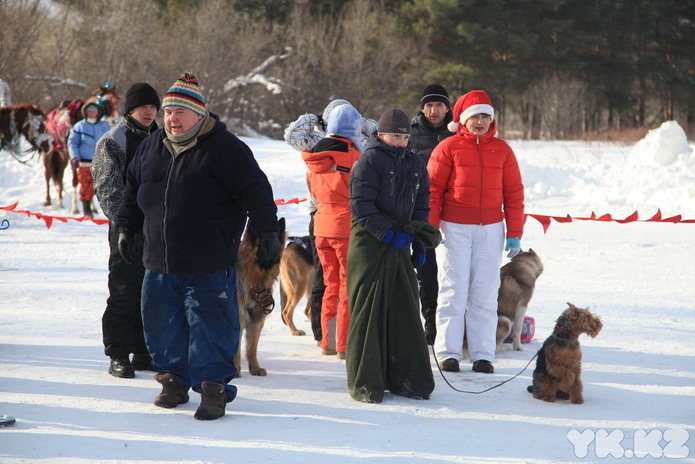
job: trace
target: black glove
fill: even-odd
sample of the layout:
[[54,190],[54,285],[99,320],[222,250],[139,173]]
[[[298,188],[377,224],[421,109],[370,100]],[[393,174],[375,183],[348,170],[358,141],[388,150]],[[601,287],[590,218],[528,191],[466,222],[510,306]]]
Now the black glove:
[[120,228],[118,238],[118,249],[124,261],[128,264],[132,264],[138,256],[138,249],[139,247],[136,242],[135,232],[130,229],[124,228]]
[[282,249],[282,245],[276,232],[259,232],[259,244],[257,252],[257,259],[260,265],[265,268],[269,268],[280,262],[280,256]]

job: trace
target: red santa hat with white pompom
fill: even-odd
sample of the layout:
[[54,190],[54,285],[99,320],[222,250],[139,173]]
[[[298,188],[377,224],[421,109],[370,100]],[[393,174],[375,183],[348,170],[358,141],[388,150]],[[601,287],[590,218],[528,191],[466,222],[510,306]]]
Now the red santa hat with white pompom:
[[448,123],[447,128],[452,132],[457,132],[460,125],[465,124],[466,120],[475,115],[480,114],[490,115],[491,119],[494,120],[494,110],[490,99],[484,90],[475,90],[467,93],[459,98],[454,107],[453,112],[453,117],[452,121]]

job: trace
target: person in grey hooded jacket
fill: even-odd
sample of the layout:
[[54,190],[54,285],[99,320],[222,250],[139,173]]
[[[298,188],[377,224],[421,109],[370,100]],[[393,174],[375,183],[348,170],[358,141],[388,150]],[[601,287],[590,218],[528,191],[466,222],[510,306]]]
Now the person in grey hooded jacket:
[[[156,90],[147,83],[136,83],[127,90],[125,98],[125,115],[123,121],[104,135],[97,144],[91,167],[95,193],[102,210],[109,220],[108,238],[109,244],[108,281],[109,295],[102,319],[102,330],[105,353],[110,359],[109,373],[115,377],[126,378],[135,378],[135,370],[153,370],[149,353],[145,344],[140,306],[142,281],[145,273],[141,258],[142,234],[137,234],[137,254],[130,263],[124,261],[118,250],[118,229],[116,225],[118,210],[122,202],[125,189],[127,169],[141,143],[158,128],[155,118],[161,104]],[[130,353],[133,357],[131,364]]]

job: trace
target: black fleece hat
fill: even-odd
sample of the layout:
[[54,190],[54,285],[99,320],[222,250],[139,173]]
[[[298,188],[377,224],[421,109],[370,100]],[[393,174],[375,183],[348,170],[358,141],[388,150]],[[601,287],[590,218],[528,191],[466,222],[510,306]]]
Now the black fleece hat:
[[446,89],[442,86],[438,84],[431,84],[425,88],[422,94],[421,102],[420,107],[423,108],[426,103],[434,101],[438,101],[444,103],[449,109],[451,106],[448,93]]
[[411,134],[411,126],[410,119],[405,112],[397,108],[393,108],[385,111],[381,116],[378,122],[377,131],[380,134]]
[[160,99],[155,89],[150,85],[144,82],[134,84],[127,90],[125,98],[125,114],[129,114],[134,109],[139,106],[148,105],[155,105],[158,111],[161,107]]

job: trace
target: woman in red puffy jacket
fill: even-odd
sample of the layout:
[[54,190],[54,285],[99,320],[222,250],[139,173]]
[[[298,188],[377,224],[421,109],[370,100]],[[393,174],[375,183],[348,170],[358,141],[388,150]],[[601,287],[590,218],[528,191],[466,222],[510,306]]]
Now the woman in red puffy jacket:
[[463,95],[454,106],[453,119],[448,128],[457,134],[442,141],[433,151],[428,167],[431,184],[430,222],[441,229],[443,241],[436,251],[439,268],[439,305],[437,311],[437,334],[435,344],[437,360],[444,371],[458,372],[462,358],[462,341],[466,332],[474,372],[493,373],[497,319],[497,295],[500,283],[500,269],[503,248],[510,250],[509,257],[519,253],[524,221],[524,189],[516,157],[508,143],[495,137],[496,123],[490,99],[484,91],[476,90]]

